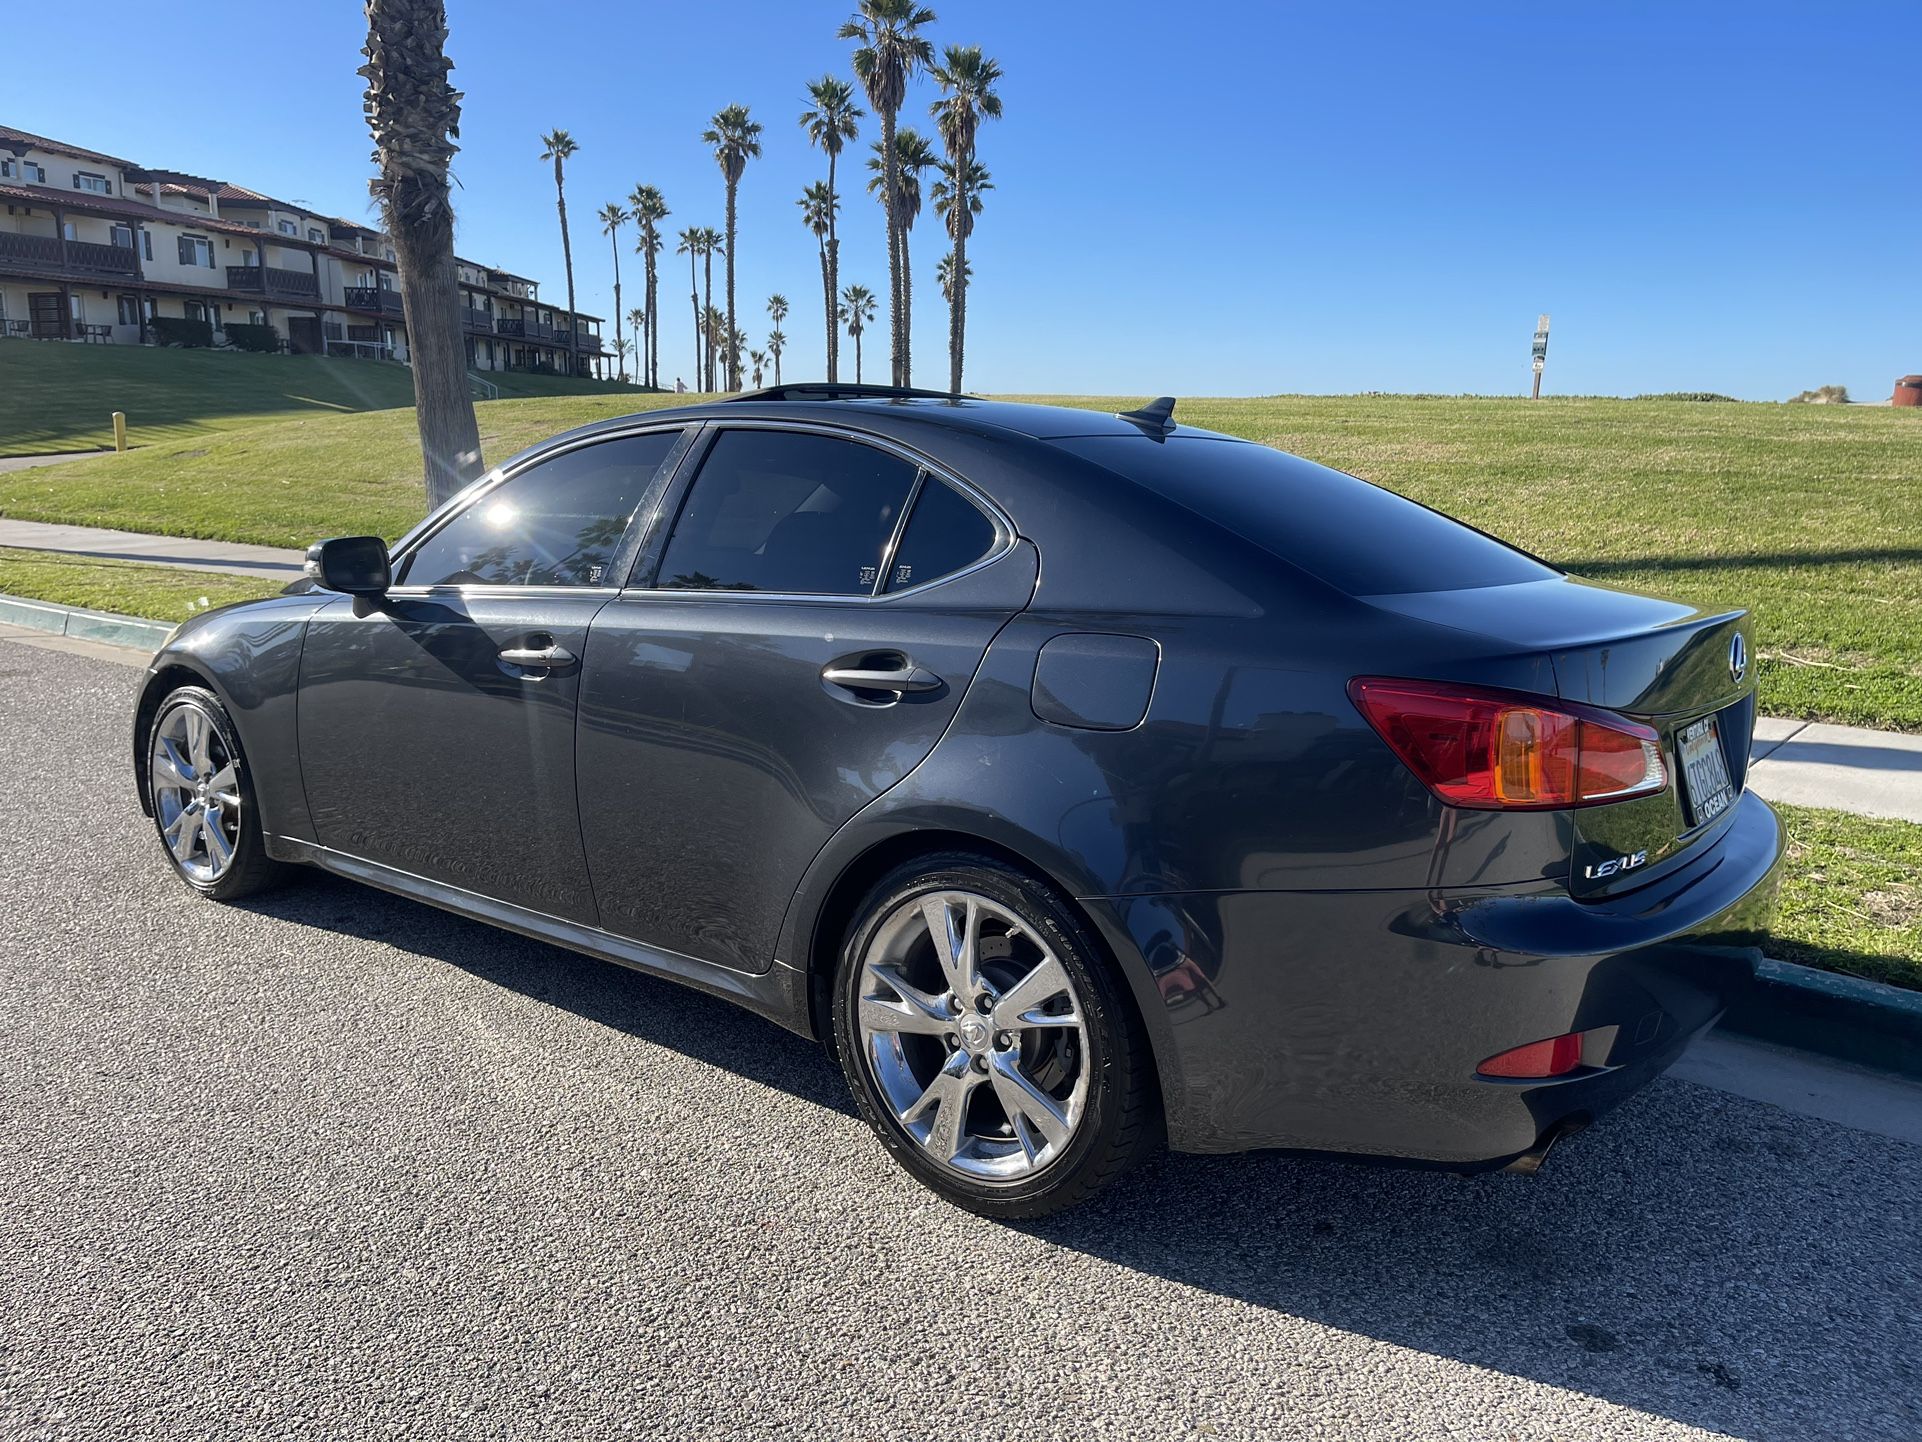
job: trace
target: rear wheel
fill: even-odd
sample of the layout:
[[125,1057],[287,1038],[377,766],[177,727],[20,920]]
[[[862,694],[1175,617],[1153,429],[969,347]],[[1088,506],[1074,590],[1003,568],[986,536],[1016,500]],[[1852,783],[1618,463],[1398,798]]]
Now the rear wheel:
[[864,1118],[902,1165],[941,1195],[970,1210],[1002,1218],[1036,1217],[1076,1204],[1128,1169],[1154,1139],[1157,1112],[1145,1039],[1130,1003],[1078,920],[1052,889],[998,862],[957,853],[918,860],[883,879],[867,897],[849,934],[835,982],[835,1034],[839,1059]]
[[156,710],[147,739],[149,802],[162,845],[174,872],[195,891],[218,900],[234,900],[280,882],[286,869],[265,854],[256,798],[235,731],[217,696],[204,688],[188,686],[171,692]]

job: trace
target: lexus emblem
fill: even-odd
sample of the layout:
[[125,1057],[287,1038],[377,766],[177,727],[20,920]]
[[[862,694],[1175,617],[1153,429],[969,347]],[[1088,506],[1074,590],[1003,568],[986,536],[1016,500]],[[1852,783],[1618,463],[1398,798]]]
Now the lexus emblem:
[[1745,677],[1748,666],[1747,646],[1743,635],[1738,631],[1731,639],[1728,656],[1729,671],[1734,682],[1741,683]]

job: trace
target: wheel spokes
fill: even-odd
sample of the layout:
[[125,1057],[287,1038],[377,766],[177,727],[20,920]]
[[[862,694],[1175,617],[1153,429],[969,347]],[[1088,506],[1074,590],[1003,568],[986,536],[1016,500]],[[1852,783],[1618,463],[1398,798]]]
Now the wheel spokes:
[[201,812],[200,826],[208,858],[216,874],[224,868],[232,858],[233,846],[227,839],[222,828],[219,811],[210,810]]
[[165,829],[163,837],[175,857],[183,864],[192,857],[198,827],[197,813],[191,810],[183,809]]
[[876,966],[871,974],[888,989],[894,992],[898,1000],[891,1000],[872,994],[861,997],[859,1015],[862,1025],[878,1032],[900,1032],[931,1035],[943,1034],[952,1027],[953,1021],[943,999],[916,988],[903,977],[898,966]]
[[932,1109],[935,1116],[921,1144],[942,1162],[951,1162],[961,1151],[969,1136],[965,1125],[968,1102],[982,1078],[974,1071],[966,1053],[952,1054],[921,1095],[901,1117],[904,1122],[914,1124]]
[[[1007,1028],[1022,1027],[1079,1027],[1079,1013],[1073,1008],[1071,983],[1065,970],[1052,953],[1044,952],[1040,961],[1018,982],[1001,995],[996,1005],[995,1016],[997,1025]],[[1070,998],[1070,1008],[1064,1012],[1044,1012],[1040,1008],[1064,994]]]
[[206,776],[212,769],[209,747],[211,729],[205,717],[197,710],[190,707],[183,710],[188,752],[195,777]]
[[1056,1100],[1038,1087],[1020,1069],[1017,1052],[1003,1052],[989,1059],[990,1077],[996,1094],[1022,1142],[1025,1151],[1029,1148],[1029,1137],[1022,1137],[1023,1123],[1038,1131],[1048,1146],[1057,1147],[1065,1143],[1072,1134],[1072,1125]]
[[235,763],[230,760],[209,779],[209,793],[224,806],[238,807],[240,803],[238,776]]
[[154,779],[156,784],[182,790],[192,790],[197,781],[191,762],[181,755],[174,741],[163,736],[159,741],[154,757]]
[[932,896],[922,902],[923,917],[939,963],[953,995],[965,1006],[980,988],[976,959],[979,924],[979,905],[970,897],[961,900],[961,924],[957,931],[954,905],[946,896]]

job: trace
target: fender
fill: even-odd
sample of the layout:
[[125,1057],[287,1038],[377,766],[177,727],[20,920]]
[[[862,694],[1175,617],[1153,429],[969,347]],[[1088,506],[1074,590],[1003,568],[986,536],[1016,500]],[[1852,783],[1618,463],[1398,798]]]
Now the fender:
[[296,726],[296,704],[301,650],[308,618],[332,596],[308,591],[202,612],[178,628],[151,659],[136,702],[131,739],[141,803],[146,808],[144,727],[163,694],[181,682],[183,671],[215,693],[231,718],[250,768],[269,853],[286,858],[278,838],[315,841],[301,776]]

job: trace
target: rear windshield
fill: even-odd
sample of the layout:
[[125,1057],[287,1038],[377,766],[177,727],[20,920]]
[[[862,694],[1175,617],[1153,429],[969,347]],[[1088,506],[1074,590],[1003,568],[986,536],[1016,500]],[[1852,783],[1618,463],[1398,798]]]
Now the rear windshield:
[[1232,440],[1178,435],[1156,443],[1142,436],[1070,437],[1056,442],[1065,450],[1103,466],[1217,522],[1349,595],[1366,596],[1494,586],[1544,579],[1559,573],[1500,541],[1375,485],[1261,445]]

